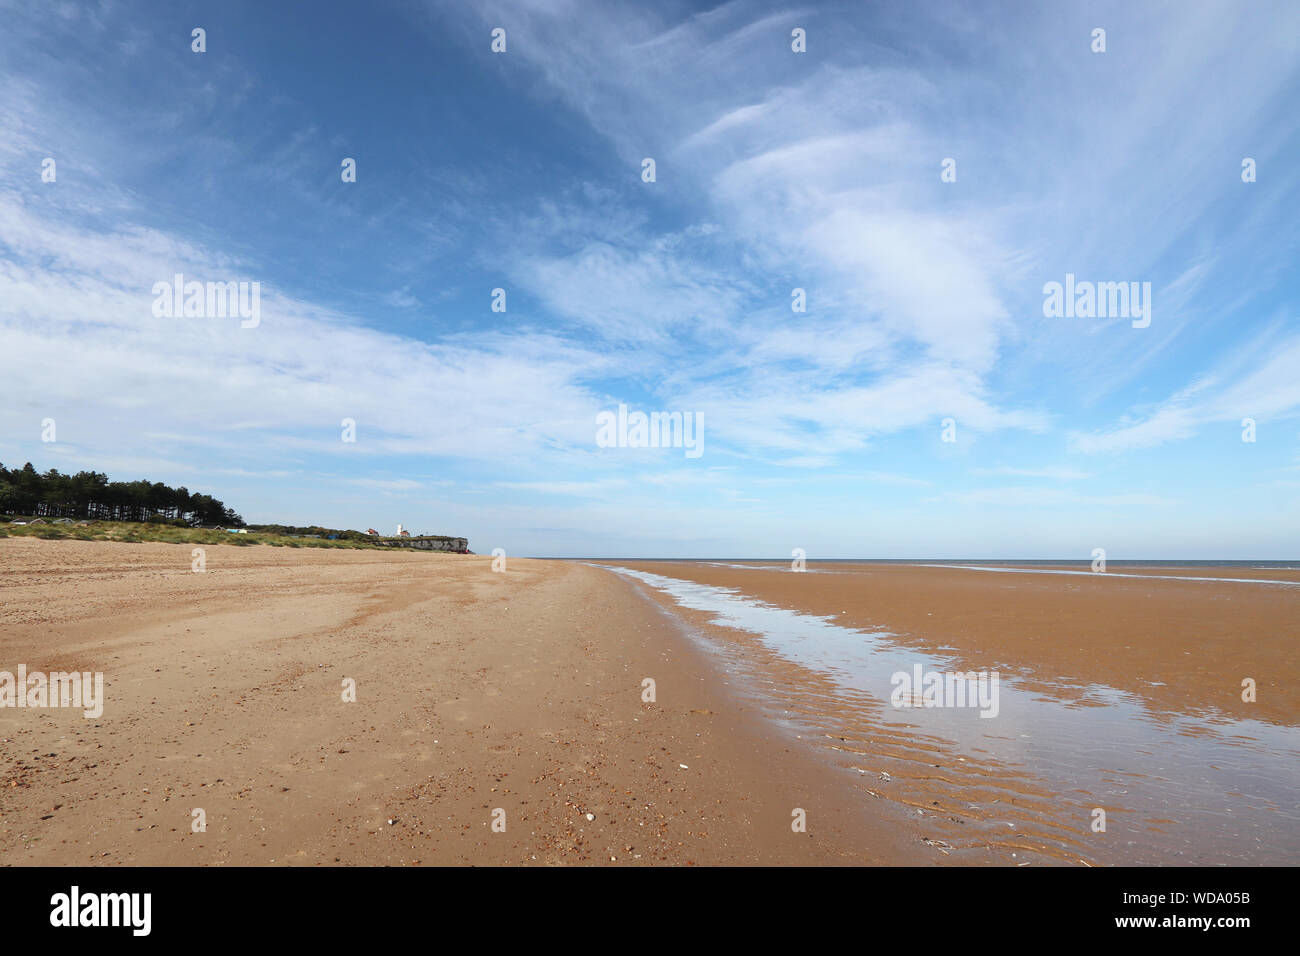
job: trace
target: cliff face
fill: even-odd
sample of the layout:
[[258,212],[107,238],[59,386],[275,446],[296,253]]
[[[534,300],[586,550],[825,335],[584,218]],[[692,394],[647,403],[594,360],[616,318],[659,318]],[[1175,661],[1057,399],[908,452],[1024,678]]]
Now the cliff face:
[[463,552],[468,551],[468,543],[466,538],[445,536],[426,535],[407,538],[386,537],[377,539],[375,543],[383,546],[412,548],[416,549],[451,552]]

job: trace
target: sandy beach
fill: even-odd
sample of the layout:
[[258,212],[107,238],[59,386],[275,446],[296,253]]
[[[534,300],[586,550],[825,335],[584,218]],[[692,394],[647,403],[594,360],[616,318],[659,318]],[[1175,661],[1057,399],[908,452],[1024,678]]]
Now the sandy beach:
[[[1272,862],[1296,853],[1296,805],[1274,798],[1294,777],[1295,687],[1300,588],[1259,583],[1181,581],[1171,574],[1108,578],[907,566],[827,565],[794,575],[779,566],[654,562],[610,566],[510,558],[500,574],[487,557],[396,552],[216,546],[206,549],[206,571],[194,574],[188,545],[0,540],[0,670],[103,672],[106,702],[98,719],[67,708],[0,708],[0,857],[5,864],[372,865],[1054,864]],[[1007,677],[1003,719],[892,708],[873,682],[882,664],[919,655],[969,670],[998,669]],[[763,637],[763,624],[720,620],[710,601],[728,599],[756,614],[784,612],[786,637],[806,625],[830,629],[786,645]],[[1093,832],[1089,814],[1098,805],[1110,812],[1110,833]],[[1258,676],[1258,702],[1240,701],[1240,677]],[[884,658],[853,662],[865,640]],[[702,589],[683,599],[655,583]],[[796,809],[805,812],[806,833],[791,828]],[[655,701],[642,700],[645,678],[655,681]],[[1220,777],[1197,778],[1207,758]]]
[[[505,573],[492,573],[491,558],[399,552],[208,547],[205,573],[192,573],[189,546],[6,539],[0,542],[0,669],[103,671],[106,702],[99,720],[65,709],[0,709],[0,859],[6,865],[113,864],[213,865],[792,864],[923,862],[897,814],[867,815],[841,775],[772,731],[671,621],[614,574],[578,564],[510,559]],[[807,811],[807,833],[791,832],[792,809]],[[342,702],[343,679],[356,680],[356,703]],[[641,701],[645,677],[656,680],[656,703]],[[191,832],[194,809],[205,811],[206,832]],[[490,829],[497,808],[505,810],[505,833]]]

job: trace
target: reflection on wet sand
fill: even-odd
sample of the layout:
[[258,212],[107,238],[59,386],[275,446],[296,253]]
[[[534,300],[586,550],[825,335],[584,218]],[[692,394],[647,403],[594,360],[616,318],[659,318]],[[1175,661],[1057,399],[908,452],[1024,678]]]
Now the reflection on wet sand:
[[[1206,677],[1240,686],[1236,674],[1252,672],[1269,679],[1268,694],[1285,675],[1267,671],[1272,644],[1295,647],[1300,589],[1259,586],[1266,599],[1233,603],[1210,591],[1241,586],[1177,577],[1075,582],[1066,577],[1018,576],[1009,588],[961,568],[838,566],[815,578],[757,565],[641,563],[617,568],[687,620],[745,679],[754,699],[798,737],[823,745],[836,760],[862,777],[869,794],[914,809],[927,832],[927,846],[960,862],[964,852],[1002,850],[1010,861],[1120,864],[1293,863],[1300,857],[1300,817],[1294,796],[1300,783],[1300,730],[1287,706],[1219,708]],[[927,671],[1001,670],[998,716],[990,721],[973,708],[891,707],[891,675],[919,667]],[[1148,645],[1134,651],[1133,625],[1108,624],[1107,607],[1131,613],[1142,603]],[[1086,645],[1036,662],[1025,653],[1057,642],[1086,641],[1085,632],[1097,635],[1089,658]],[[1126,641],[1132,673],[1114,686],[1104,680],[1123,663],[1103,659]],[[1060,620],[1048,635],[1025,635],[1055,598]],[[1209,605],[1242,628],[1234,650],[1223,646],[1224,622],[1202,612]],[[973,612],[977,602],[993,627],[957,627],[955,613]],[[1219,661],[1161,661],[1162,657],[1217,654]],[[1200,626],[1186,631],[1186,609],[1202,610]],[[1106,811],[1106,832],[1093,832],[1097,808]],[[969,582],[984,581],[986,593],[978,603]],[[1059,672],[1060,661],[1093,664]],[[1260,630],[1273,615],[1281,633]]]

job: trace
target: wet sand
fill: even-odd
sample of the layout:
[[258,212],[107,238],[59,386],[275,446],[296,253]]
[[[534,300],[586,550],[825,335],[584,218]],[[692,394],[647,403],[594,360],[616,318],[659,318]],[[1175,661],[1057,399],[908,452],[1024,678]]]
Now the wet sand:
[[[485,556],[221,546],[207,548],[205,574],[192,573],[190,546],[11,539],[0,540],[0,670],[102,670],[107,704],[98,720],[67,709],[0,709],[0,860],[5,865],[271,865],[860,864],[929,862],[922,832],[901,810],[878,804],[765,720],[728,674],[626,580],[581,564],[510,559],[505,573],[493,573]],[[794,808],[807,811],[807,833],[791,831]],[[656,680],[657,702],[641,701],[645,677]],[[342,702],[343,679],[356,680],[356,703]],[[206,832],[191,832],[196,807],[206,814]],[[505,810],[505,833],[490,829],[497,808]]]
[[[704,562],[618,562],[625,566],[742,591],[765,601],[832,618],[843,626],[888,629],[901,641],[929,651],[951,653],[971,670],[997,666],[1016,672],[1042,690],[1067,696],[1089,685],[1102,684],[1139,696],[1154,708],[1177,712],[1218,710],[1230,716],[1300,725],[1300,572],[1235,568],[1129,569],[1113,573],[1039,574],[932,566],[854,564],[810,565],[807,574],[790,573],[788,565],[717,566]],[[1165,576],[1290,579],[1296,586],[1167,580]],[[1258,683],[1256,703],[1241,701],[1241,680],[1249,676]],[[1043,570],[1080,570],[1051,566]]]
[[[1300,582],[1294,570],[1123,568],[1121,574],[1047,574],[899,565],[808,564],[807,573],[791,573],[788,563],[618,562],[644,579],[637,585],[745,665],[770,713],[790,719],[845,769],[875,780],[880,796],[931,817],[951,856],[978,846],[1041,853],[1062,862],[1188,864],[1221,863],[1294,863],[1300,859],[1300,819],[1294,794],[1300,785],[1300,710],[1296,684],[1300,638],[1300,586],[1259,583],[1261,578]],[[1000,719],[982,721],[976,713],[892,708],[881,669],[907,668],[916,659],[954,670],[1001,671],[1005,706]],[[1243,703],[1241,680],[1257,681],[1257,701]],[[1093,810],[1109,813],[1108,832],[1093,831]],[[1231,577],[1223,583],[1190,577]]]

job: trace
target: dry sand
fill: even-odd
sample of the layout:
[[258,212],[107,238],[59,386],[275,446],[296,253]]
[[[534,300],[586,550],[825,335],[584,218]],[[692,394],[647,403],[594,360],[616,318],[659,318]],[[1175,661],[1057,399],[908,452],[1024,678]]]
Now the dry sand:
[[[417,553],[220,546],[206,548],[206,573],[192,573],[189,545],[95,543],[16,538],[0,540],[0,669],[103,671],[107,704],[99,720],[65,709],[0,709],[0,860],[6,865],[95,864],[737,864],[920,863],[923,834],[900,810],[872,799],[756,714],[756,708],[669,618],[613,573],[572,563],[511,560],[505,573],[493,573],[488,558]],[[808,833],[791,832],[792,809],[807,811]],[[641,701],[644,677],[657,681],[657,702]],[[342,701],[343,679],[356,680],[357,702]],[[495,808],[505,810],[506,832],[490,830]],[[195,808],[206,814],[206,832],[190,830]]]

